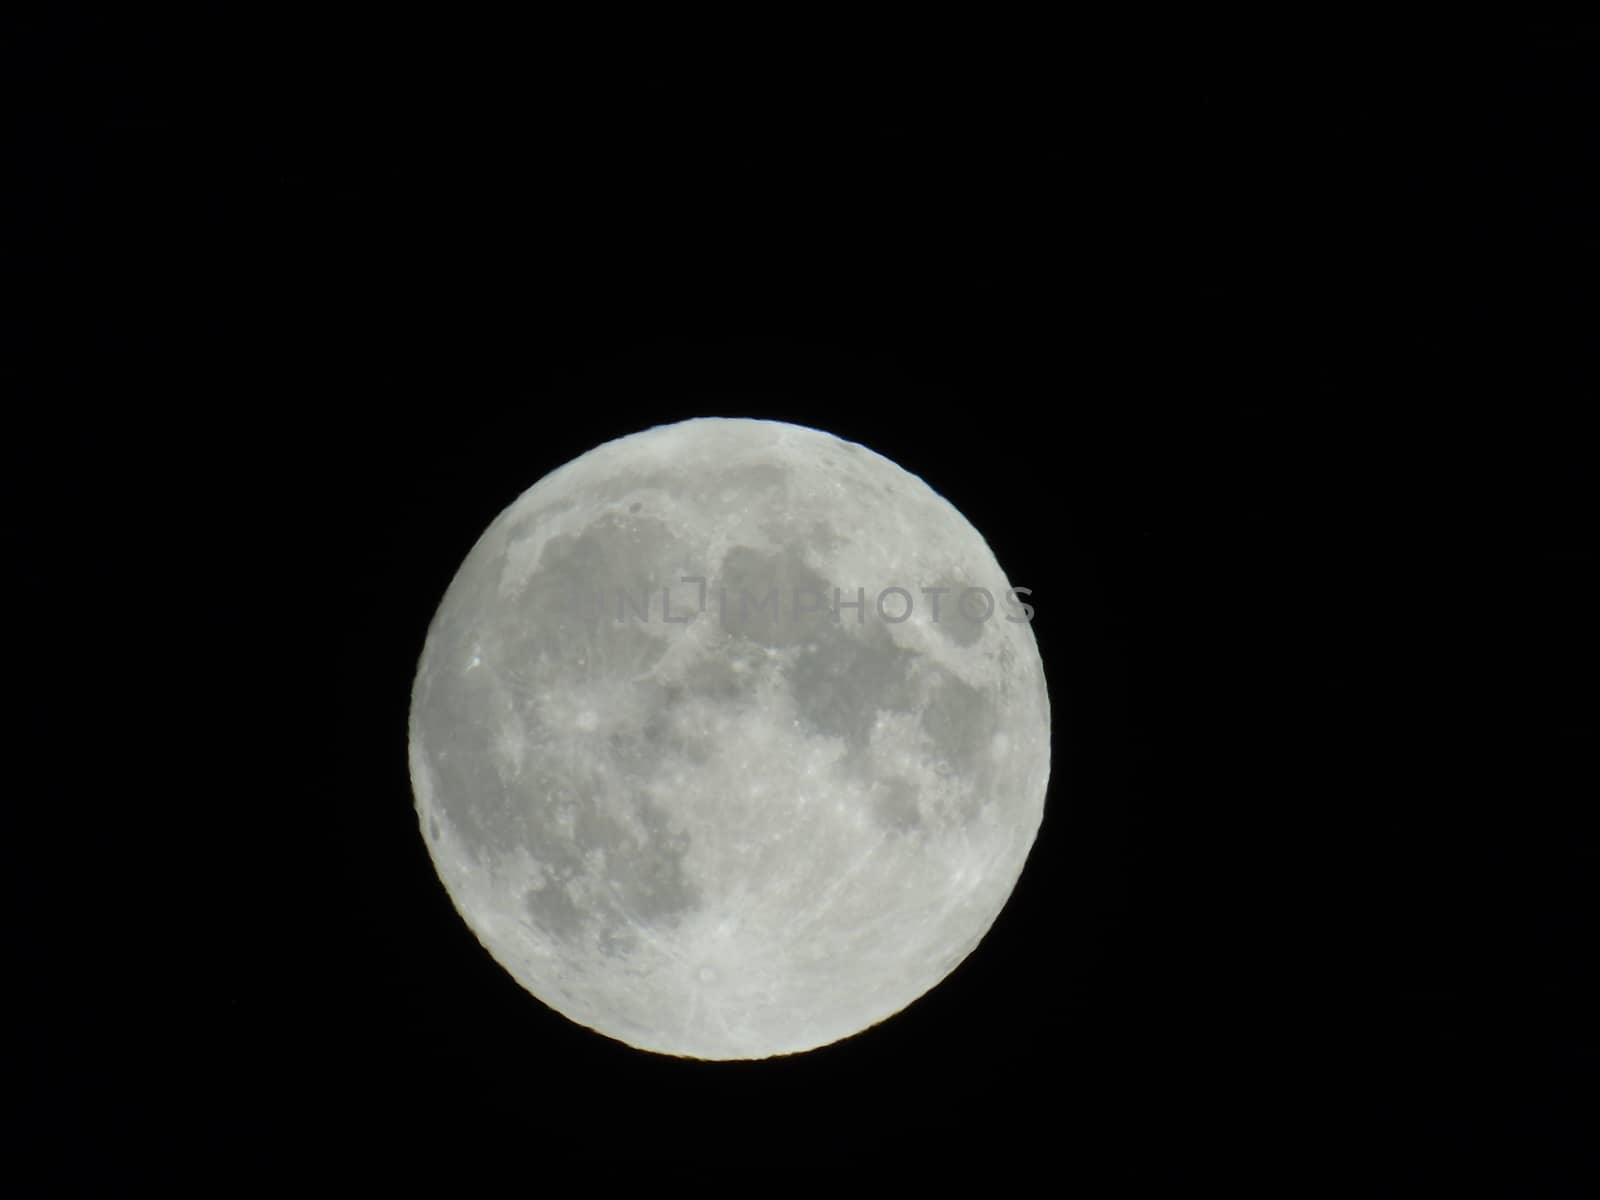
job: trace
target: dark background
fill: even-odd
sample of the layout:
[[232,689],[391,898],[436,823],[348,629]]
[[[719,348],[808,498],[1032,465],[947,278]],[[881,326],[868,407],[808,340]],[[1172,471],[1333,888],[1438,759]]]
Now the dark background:
[[[1,388],[15,720],[6,794],[6,943],[15,1160],[62,1188],[149,1178],[525,1179],[735,1171],[751,1191],[815,1168],[846,1182],[857,1164],[1007,1177],[1022,1162],[1084,1187],[1263,1175],[1291,1188],[1352,1170],[1368,1190],[1409,1194],[1463,1170],[1501,1195],[1579,1194],[1595,1179],[1594,887],[1591,405],[1600,94],[1592,29],[1187,24],[869,34],[858,28],[552,28],[503,14],[304,14],[232,6],[159,20],[52,12],[7,36]],[[698,1064],[643,1055],[571,1025],[524,994],[478,947],[437,883],[414,822],[404,752],[409,682],[429,619],[458,562],[492,516],[549,470],[610,437],[704,413],[785,418],[863,442],[928,480],[984,532],[1014,583],[1031,587],[1056,720],[1049,812],[1023,881],[986,941],[947,982],[886,1025],[831,1048],[766,1064]]]

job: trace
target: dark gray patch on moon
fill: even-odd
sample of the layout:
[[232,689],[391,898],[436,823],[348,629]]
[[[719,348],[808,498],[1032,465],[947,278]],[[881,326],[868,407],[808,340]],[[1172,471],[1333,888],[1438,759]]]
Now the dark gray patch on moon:
[[495,723],[485,719],[493,713],[492,706],[469,681],[458,681],[458,686],[441,688],[442,697],[430,700],[438,713],[452,715],[448,723],[437,717],[422,735],[422,749],[436,776],[435,802],[454,833],[479,862],[499,847],[524,840],[526,830],[523,798],[509,791],[495,743]]
[[[604,793],[598,780],[576,785],[550,772],[539,782],[543,785],[525,798],[528,816],[524,836],[518,843],[538,864],[541,883],[526,894],[523,905],[538,928],[564,940],[608,925],[608,909],[621,914],[634,924],[647,926],[670,925],[678,918],[697,909],[702,896],[684,866],[690,843],[688,834],[673,825],[665,811],[641,791],[629,791],[623,801]],[[568,885],[578,880],[606,880],[594,905],[579,908]]]
[[880,826],[894,833],[907,834],[920,829],[923,824],[918,803],[918,789],[910,782],[904,779],[892,778],[883,781],[875,787],[872,800],[872,815]]
[[708,761],[713,748],[704,735],[684,730],[676,719],[675,709],[681,705],[689,690],[685,685],[648,677],[628,684],[636,702],[634,718],[617,724],[607,735],[608,751],[607,760],[626,774],[643,782],[656,777],[662,764],[673,758],[681,758],[695,764]]
[[793,547],[772,554],[749,546],[734,546],[725,555],[718,574],[723,590],[719,598],[719,616],[725,629],[736,636],[767,647],[779,648],[797,645],[832,624],[832,584],[810,568]]
[[541,932],[563,941],[571,941],[584,930],[586,914],[577,904],[561,879],[547,877],[540,886],[531,889],[524,895],[524,908],[533,925]]
[[554,537],[542,548],[537,569],[512,598],[503,602],[504,616],[498,623],[510,640],[498,662],[503,672],[543,691],[566,677],[631,677],[651,668],[666,650],[666,641],[636,620],[618,619],[633,613],[630,603],[648,608],[679,544],[662,522],[647,518],[627,518],[607,514],[577,533]]
[[802,648],[789,672],[789,685],[798,715],[810,731],[840,738],[853,745],[864,746],[870,738],[876,715],[881,710],[910,711],[914,699],[909,683],[910,668],[917,656],[897,645],[881,624],[864,625],[860,633],[836,625],[819,628]]
[[620,819],[590,798],[578,801],[575,843],[581,860],[594,853],[602,858],[599,873],[610,881],[622,912],[644,925],[667,921],[697,908],[701,895],[683,867],[690,843],[689,834],[673,827],[665,812],[642,793],[634,793],[628,800],[629,820]]
[[932,625],[948,641],[964,647],[973,645],[982,636],[986,623],[999,618],[991,596],[986,617],[983,596],[975,593],[963,602],[964,593],[972,586],[970,581],[945,579],[934,585],[948,590],[939,597],[938,619]]
[[899,646],[882,623],[873,618],[855,622],[851,608],[834,615],[832,584],[809,567],[794,548],[771,553],[740,545],[731,549],[723,560],[721,577],[724,586],[723,627],[732,637],[773,649],[792,650],[793,658],[784,673],[797,715],[808,732],[842,739],[854,746],[864,746],[869,739],[879,710],[912,711],[915,699],[909,676],[917,655]]
[[928,739],[929,749],[947,773],[972,782],[959,809],[964,819],[971,819],[986,800],[993,780],[993,766],[988,751],[997,728],[997,716],[993,702],[985,692],[967,683],[943,667],[931,664],[929,668],[937,675],[918,718]]
[[[468,647],[457,647],[459,667],[429,679],[429,711],[451,715],[449,722],[437,718],[421,733],[421,748],[437,774],[436,805],[469,856],[485,865],[520,849],[538,863],[538,884],[524,895],[523,906],[535,927],[561,940],[605,926],[610,908],[625,915],[629,923],[648,926],[694,910],[701,898],[683,866],[689,839],[640,788],[669,758],[705,752],[673,728],[671,715],[682,685],[640,678],[657,664],[670,643],[643,622],[620,621],[608,608],[616,595],[649,593],[680,546],[668,528],[654,519],[607,514],[576,533],[554,537],[543,547],[535,571],[506,597],[480,589],[473,597],[480,615],[473,665],[465,661]],[[608,773],[582,766],[568,750],[573,731],[547,728],[540,723],[538,701],[595,680],[623,683],[637,699],[636,716],[593,736],[609,738]],[[570,885],[579,880],[602,881],[598,901],[579,902]],[[514,762],[501,741],[508,732],[526,743]]]
[[534,511],[524,514],[506,525],[504,537],[506,544],[512,544],[533,533],[553,516],[574,510],[575,503],[572,499],[547,502]]
[[[807,565],[793,547],[775,553],[742,546],[728,551],[721,569],[727,593],[723,624],[729,636],[745,643],[789,652],[782,674],[803,729],[810,734],[843,739],[848,751],[844,768],[871,782],[874,769],[865,754],[880,712],[916,713],[925,737],[925,748],[944,774],[963,782],[957,814],[970,821],[987,798],[995,774],[987,752],[998,724],[994,699],[942,666],[899,645],[884,625],[872,619],[856,624],[843,609],[843,621],[833,615],[831,585]],[[903,782],[875,804],[875,816],[887,828],[906,831],[920,820],[915,787]],[[954,598],[965,583],[950,583],[937,628],[961,644],[969,644],[982,630],[976,622],[962,621]],[[795,590],[827,596],[820,612],[796,611]],[[740,688],[731,667],[719,678],[705,665],[714,687],[731,698]]]
[[725,634],[714,643],[706,656],[694,659],[682,668],[681,678],[687,691],[723,706],[741,709],[755,702],[761,682],[765,656],[747,644]]

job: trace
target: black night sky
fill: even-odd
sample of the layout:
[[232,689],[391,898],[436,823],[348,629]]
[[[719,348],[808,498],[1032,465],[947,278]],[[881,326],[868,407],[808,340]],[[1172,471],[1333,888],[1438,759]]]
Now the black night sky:
[[[1495,1195],[1581,1195],[1595,1185],[1597,1043],[1593,476],[1583,417],[1593,405],[1600,41],[1590,29],[1110,25],[872,38],[857,28],[588,30],[455,10],[94,17],[60,5],[5,40],[0,399],[14,701],[6,853],[9,1140],[32,1195],[172,1181],[223,1195],[256,1180],[558,1187],[565,1178],[722,1178],[749,1192],[812,1173],[841,1190],[866,1167],[1112,1194],[1146,1185],[1263,1179],[1287,1195],[1349,1174],[1365,1193],[1423,1195],[1464,1173]],[[410,681],[434,605],[478,532],[541,475],[604,440],[693,415],[779,417],[864,443],[929,481],[983,531],[1014,584],[1029,586],[1055,713],[1048,816],[1025,875],[990,936],[947,982],[878,1030],[811,1054],[764,1064],[700,1064],[645,1055],[574,1026],[528,997],[476,944],[436,880],[413,815],[404,748]]]

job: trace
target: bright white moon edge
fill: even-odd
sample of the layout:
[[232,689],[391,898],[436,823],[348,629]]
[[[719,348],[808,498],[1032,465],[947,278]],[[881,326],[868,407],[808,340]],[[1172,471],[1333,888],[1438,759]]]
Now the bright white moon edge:
[[823,593],[981,587],[1001,597],[1010,585],[978,531],[921,480],[866,448],[813,429],[771,421],[707,417],[648,430],[602,445],[539,480],[490,525],[459,568],[430,627],[413,687],[408,750],[418,813],[432,859],[457,910],[496,960],[533,995],[575,1022],[645,1051],[705,1059],[753,1059],[814,1049],[860,1032],[896,1013],[943,980],[979,943],[1012,893],[1041,822],[1050,765],[1050,716],[1042,666],[1029,623],[919,607],[904,621],[883,621],[872,609],[800,615],[772,608],[708,610],[685,623],[619,618],[602,598],[653,591],[687,577],[755,596],[807,587]]

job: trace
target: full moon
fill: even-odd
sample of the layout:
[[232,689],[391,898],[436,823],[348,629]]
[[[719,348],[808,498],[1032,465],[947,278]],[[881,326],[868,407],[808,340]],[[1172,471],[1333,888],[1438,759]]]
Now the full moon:
[[422,834],[450,899],[485,948],[532,995],[574,1022],[644,1051],[709,1060],[754,1059],[812,1050],[872,1028],[936,986],[977,946],[1013,892],[1042,820],[1050,762],[1049,702],[1024,587],[1013,589],[982,536],[927,483],[867,448],[810,428],[766,420],[704,418],[654,428],[601,445],[542,478],[493,521],[462,562],[429,628],[411,694],[408,759]]

